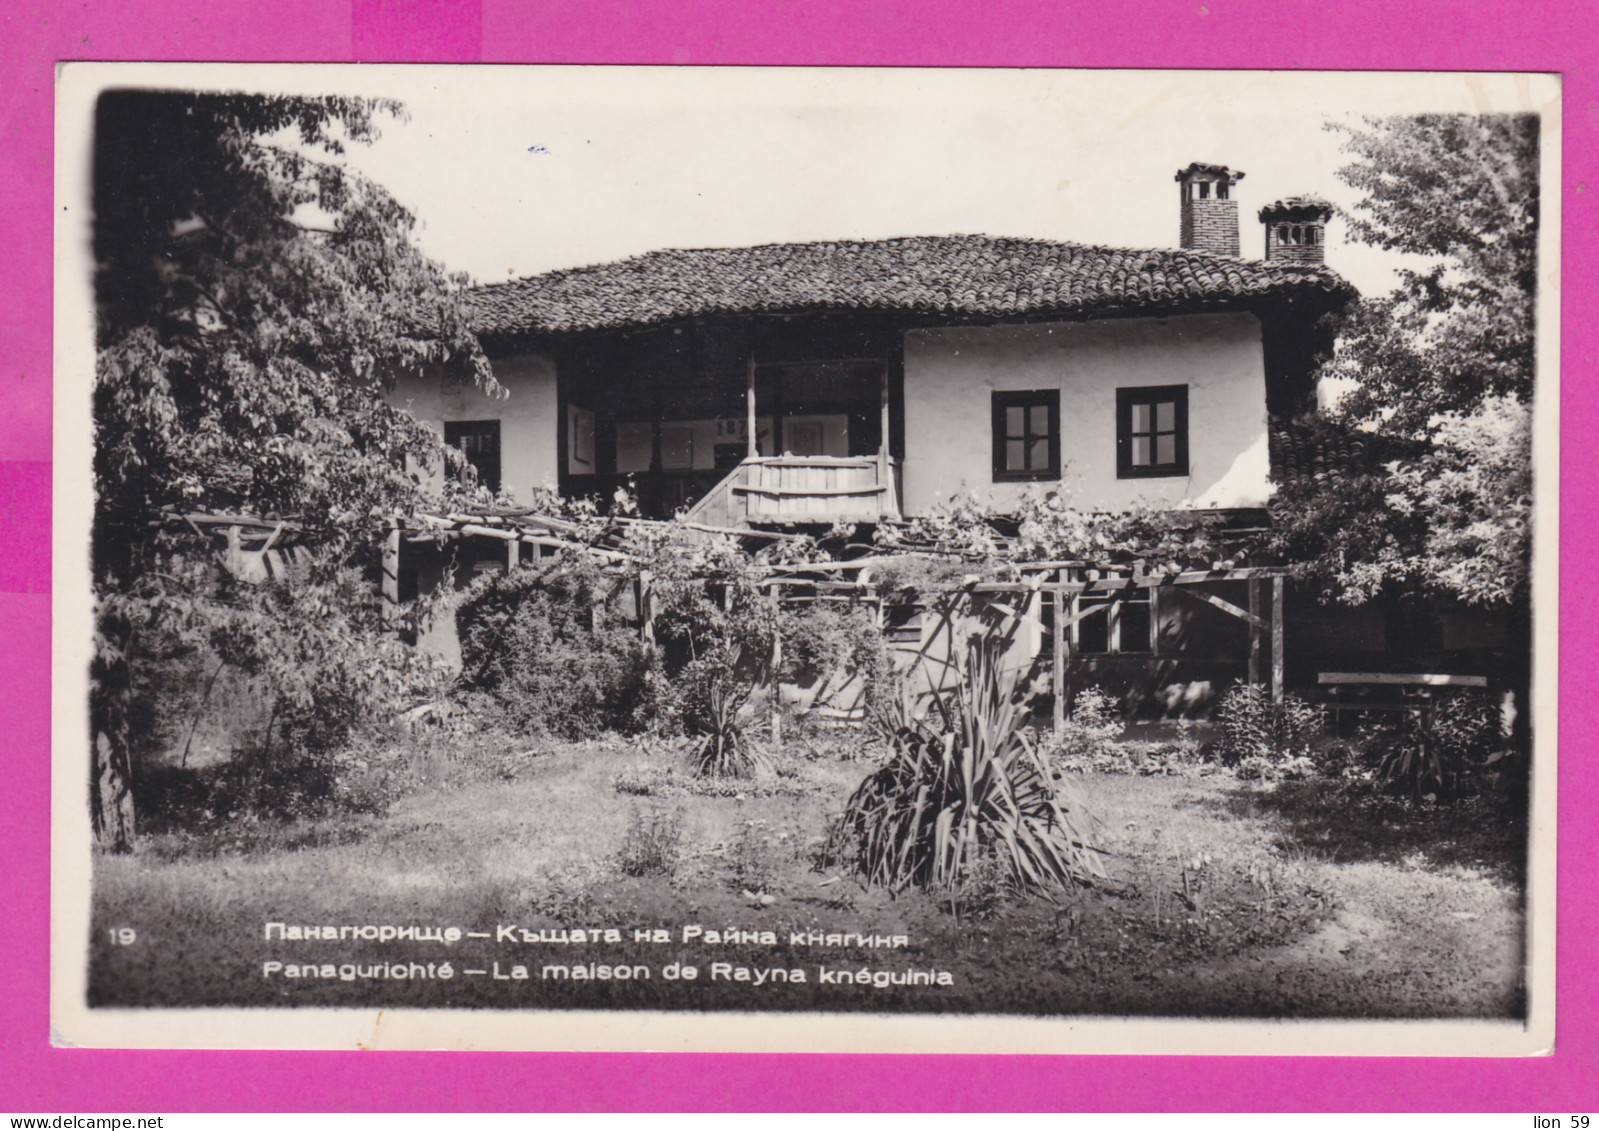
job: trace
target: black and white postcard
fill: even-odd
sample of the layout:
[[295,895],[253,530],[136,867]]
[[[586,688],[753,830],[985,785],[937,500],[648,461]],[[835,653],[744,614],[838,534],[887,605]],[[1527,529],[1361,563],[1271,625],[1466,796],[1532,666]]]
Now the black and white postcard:
[[1558,77],[1515,74],[66,64],[58,84],[53,1019],[58,1043],[106,1047],[377,1048],[1527,1055],[1553,1043],[1555,564],[1560,98]]

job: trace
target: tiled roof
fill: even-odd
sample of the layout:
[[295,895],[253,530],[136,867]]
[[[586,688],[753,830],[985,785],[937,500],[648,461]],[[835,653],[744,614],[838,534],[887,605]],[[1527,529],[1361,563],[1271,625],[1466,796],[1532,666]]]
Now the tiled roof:
[[1378,438],[1334,426],[1321,419],[1313,417],[1297,420],[1273,422],[1269,434],[1270,463],[1280,481],[1296,479],[1348,479],[1368,473],[1381,463],[1373,449],[1382,447]]
[[1321,214],[1324,219],[1330,216],[1334,210],[1328,202],[1317,196],[1307,195],[1280,199],[1263,207],[1258,214],[1262,221],[1281,214],[1286,214],[1293,218],[1303,218],[1315,214]]
[[1187,167],[1178,171],[1174,179],[1178,181],[1197,175],[1209,175],[1229,178],[1232,183],[1242,180],[1246,174],[1241,171],[1235,171],[1226,166],[1194,162]]
[[475,330],[486,335],[545,334],[645,326],[701,315],[846,310],[871,310],[935,316],[989,318],[1187,309],[1199,305],[1223,305],[1258,297],[1301,296],[1335,307],[1354,293],[1341,277],[1325,267],[1245,260],[1199,251],[1170,249],[1132,250],[1028,239],[976,235],[776,245],[723,249],[658,251],[604,265],[567,270],[475,288],[467,295]]

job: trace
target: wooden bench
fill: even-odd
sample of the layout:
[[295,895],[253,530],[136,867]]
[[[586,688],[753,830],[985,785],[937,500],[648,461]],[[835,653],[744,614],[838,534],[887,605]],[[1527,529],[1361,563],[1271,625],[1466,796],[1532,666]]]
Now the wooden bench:
[[[1389,712],[1418,713],[1424,723],[1431,714],[1441,689],[1462,688],[1486,689],[1490,684],[1486,676],[1417,673],[1321,672],[1317,683],[1328,689],[1330,698],[1325,707],[1332,718],[1333,734],[1340,734],[1339,719],[1341,713]],[[1397,699],[1344,698],[1351,689],[1392,689]]]

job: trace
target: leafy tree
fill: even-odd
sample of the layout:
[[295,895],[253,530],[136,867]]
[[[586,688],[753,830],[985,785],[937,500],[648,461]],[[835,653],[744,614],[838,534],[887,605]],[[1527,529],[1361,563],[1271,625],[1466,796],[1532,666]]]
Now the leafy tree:
[[1426,258],[1423,267],[1404,270],[1393,293],[1362,300],[1346,315],[1322,375],[1349,390],[1335,407],[1299,425],[1292,443],[1315,454],[1283,471],[1274,502],[1272,548],[1304,566],[1332,597],[1357,605],[1382,594],[1446,594],[1472,604],[1523,603],[1527,598],[1530,521],[1530,404],[1534,384],[1538,123],[1536,115],[1423,115],[1338,125],[1355,160],[1338,174],[1366,195],[1348,216],[1352,238],[1383,248]]
[[1539,122],[1535,114],[1437,115],[1365,120],[1362,127],[1338,124],[1356,161],[1338,171],[1340,178],[1366,195],[1348,219],[1351,238],[1383,249],[1427,257],[1424,269],[1405,269],[1393,293],[1366,299],[1353,311],[1325,375],[1351,379],[1357,386],[1341,407],[1346,416],[1364,420],[1383,419],[1390,430],[1412,434],[1426,430],[1437,413],[1470,411],[1489,396],[1532,397],[1534,364]]
[[[94,402],[96,497],[92,555],[98,617],[91,701],[97,833],[110,845],[125,846],[131,836],[136,664],[168,650],[202,646],[282,678],[267,681],[287,711],[319,712],[318,673],[342,690],[353,684],[342,668],[358,654],[380,669],[393,659],[376,638],[377,608],[348,603],[352,574],[375,560],[374,532],[386,517],[409,512],[425,500],[426,483],[413,468],[461,465],[427,428],[383,399],[383,391],[403,373],[452,367],[490,392],[499,392],[456,300],[464,279],[448,277],[411,245],[412,216],[384,190],[337,162],[346,145],[374,140],[379,117],[399,115],[398,104],[357,99],[119,90],[102,94],[96,112],[93,178],[98,350]],[[194,569],[160,521],[164,509],[246,513],[294,520],[317,550],[295,578],[258,589],[214,584],[216,569]],[[305,717],[300,733],[321,732]]]
[[1471,414],[1452,413],[1436,418],[1431,447],[1417,459],[1392,465],[1388,479],[1394,490],[1384,499],[1389,510],[1402,518],[1424,518],[1425,528],[1402,567],[1413,577],[1424,578],[1474,604],[1510,603],[1523,597],[1529,585],[1529,527],[1532,498],[1529,406],[1511,396],[1488,398]]
[[[348,143],[375,139],[374,115],[399,113],[397,105],[356,100],[117,91],[103,95],[98,106],[94,176],[99,350],[95,406],[98,518],[139,520],[167,504],[291,514],[340,538],[354,521],[412,505],[419,489],[404,460],[439,460],[441,448],[431,432],[379,395],[397,376],[456,358],[491,392],[494,382],[453,294],[465,280],[448,278],[409,243],[413,218],[382,189],[332,160]],[[106,538],[96,548],[114,552],[122,541]]]

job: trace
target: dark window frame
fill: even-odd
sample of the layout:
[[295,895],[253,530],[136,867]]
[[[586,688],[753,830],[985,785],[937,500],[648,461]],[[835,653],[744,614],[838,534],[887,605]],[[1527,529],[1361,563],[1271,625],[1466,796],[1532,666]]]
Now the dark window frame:
[[[1180,478],[1189,476],[1188,384],[1174,385],[1118,388],[1116,398],[1117,477],[1121,479],[1144,478]],[[1175,459],[1163,464],[1134,465],[1133,460],[1133,410],[1136,405],[1152,406],[1168,402],[1175,403],[1174,415]],[[1161,433],[1153,431],[1136,435],[1149,435],[1152,440]]]
[[[1061,471],[1060,389],[994,391],[991,395],[992,431],[992,473],[994,482],[1030,482],[1059,480]],[[1040,437],[1028,430],[1024,437],[1024,454],[1030,451],[1031,440],[1044,437],[1050,446],[1046,466],[1037,468],[1011,469],[1007,461],[1007,442],[1011,439],[1007,425],[1007,410],[1017,407],[1029,410],[1036,407],[1047,408],[1047,433]],[[1031,419],[1031,411],[1024,412],[1024,421]]]
[[[503,452],[501,423],[499,419],[479,420],[449,421],[443,422],[444,440],[446,445],[462,451],[477,472],[479,484],[497,493],[503,484]],[[467,437],[479,439],[493,437],[493,460],[492,469],[481,466],[471,457],[462,441]]]
[[[1078,608],[1089,605],[1106,605],[1106,610],[1074,623],[1071,628],[1073,650],[1086,657],[1113,656],[1159,656],[1159,620],[1157,592],[1153,587],[1139,587],[1121,591],[1081,596]],[[1130,641],[1126,639],[1127,619],[1122,615],[1134,607],[1142,609],[1146,619],[1145,631],[1141,640]],[[1104,629],[1105,641],[1103,647],[1090,646],[1094,642],[1083,639],[1085,629],[1093,620],[1100,623],[1091,630],[1097,636],[1099,627]]]

